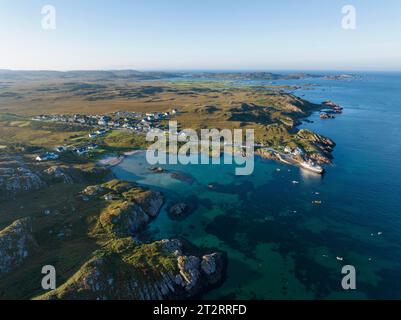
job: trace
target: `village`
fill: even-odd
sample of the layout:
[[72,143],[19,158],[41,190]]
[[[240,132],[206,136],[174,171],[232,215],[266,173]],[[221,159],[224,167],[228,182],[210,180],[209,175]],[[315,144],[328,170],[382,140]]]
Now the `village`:
[[155,127],[155,123],[159,121],[169,119],[171,116],[179,113],[178,109],[172,109],[172,112],[154,112],[145,114],[125,111],[119,111],[109,115],[83,115],[79,114],[69,115],[38,115],[31,120],[55,122],[61,122],[80,125],[84,125],[98,128],[101,127],[112,129],[112,128],[119,129],[128,129],[140,132],[146,132]]
[[[38,115],[31,120],[38,121],[65,123],[75,125],[91,127],[94,131],[88,134],[89,140],[94,140],[107,134],[112,130],[130,130],[138,134],[146,134],[155,129],[164,130],[164,126],[161,121],[170,119],[179,113],[178,109],[173,108],[170,112],[151,112],[146,114],[126,111],[118,111],[110,115],[84,115],[80,114],[68,115]],[[98,148],[96,143],[88,143],[78,146],[58,146],[54,148],[54,152],[46,152],[36,157],[36,161],[40,162],[60,159],[60,154],[70,151],[79,156],[86,154]]]

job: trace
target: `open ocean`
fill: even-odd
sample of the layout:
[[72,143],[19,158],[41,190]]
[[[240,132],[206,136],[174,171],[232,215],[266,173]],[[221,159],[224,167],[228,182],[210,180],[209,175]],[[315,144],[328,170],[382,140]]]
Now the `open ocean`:
[[[186,200],[196,208],[184,221],[171,220],[164,209],[148,230],[149,239],[184,237],[199,247],[223,249],[228,255],[227,279],[222,286],[209,292],[204,299],[228,298],[236,299],[401,299],[401,73],[365,73],[359,79],[350,81],[314,79],[272,82],[276,84],[315,84],[319,85],[294,91],[295,95],[316,103],[329,99],[345,107],[344,113],[333,120],[320,120],[318,112],[310,117],[314,122],[301,125],[335,141],[334,162],[323,176],[308,173],[299,168],[256,158],[254,175],[242,177],[235,176],[234,166],[220,165],[163,166],[170,170],[182,172],[192,177],[194,181],[178,181],[167,174],[155,174],[150,172],[143,153],[132,155],[113,170],[117,177],[162,190],[170,203]],[[357,290],[343,291],[341,284],[342,277],[341,270],[344,265],[354,265],[357,275]],[[215,189],[208,188],[209,183],[216,183]],[[314,200],[322,201],[321,205],[312,204]]]

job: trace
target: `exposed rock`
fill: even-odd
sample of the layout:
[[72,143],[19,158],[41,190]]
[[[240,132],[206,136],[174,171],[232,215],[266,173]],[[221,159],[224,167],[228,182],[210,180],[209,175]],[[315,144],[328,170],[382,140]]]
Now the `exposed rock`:
[[342,113],[343,107],[340,106],[340,105],[333,102],[329,100],[322,103],[322,105],[326,107],[330,107],[335,113]]
[[82,195],[89,196],[89,197],[93,197],[98,195],[105,191],[104,190],[101,186],[97,185],[93,186],[89,186],[82,191]]
[[322,112],[320,115],[320,118],[325,120],[326,119],[334,119],[335,117],[335,116],[326,112]]
[[74,183],[74,181],[72,177],[66,172],[66,168],[63,168],[59,166],[54,166],[45,170],[44,173],[53,178],[57,180],[61,181],[66,184],[70,184]]
[[18,167],[14,168],[0,168],[0,192],[7,197],[14,196],[21,193],[28,192],[32,190],[37,190],[47,185],[42,181],[39,175],[33,172],[26,167]]
[[149,216],[153,218],[157,216],[159,214],[160,210],[164,203],[164,198],[161,192],[149,191],[148,191],[146,195],[146,199],[143,199],[141,204],[145,211]]
[[170,218],[178,220],[184,219],[189,213],[190,212],[190,208],[188,204],[184,203],[177,203],[170,207],[168,211]]
[[26,258],[30,255],[37,245],[33,237],[31,220],[28,218],[18,220],[0,232],[0,276],[11,271],[22,264]]
[[170,176],[174,179],[190,184],[193,184],[195,182],[195,178],[191,175],[186,173],[178,172],[172,172]]
[[265,148],[261,148],[256,151],[256,154],[260,156],[264,159],[278,161],[280,160],[276,154],[276,153],[273,152]]
[[164,173],[167,171],[161,167],[152,167],[148,169],[150,170],[150,171],[154,173]]
[[149,300],[178,299],[195,297],[222,279],[224,267],[222,254],[212,253],[201,258],[193,255],[186,255],[183,243],[179,240],[173,240],[164,240],[136,247],[130,252],[125,253],[123,258],[118,254],[102,254],[94,257],[84,264],[79,271],[60,287],[38,298],[39,299],[79,299],[102,300],[118,299],[129,300]]
[[206,255],[202,257],[201,265],[201,269],[203,273],[207,275],[209,282],[209,283],[214,284],[218,283],[221,280],[224,267],[223,262],[223,257],[221,253],[211,253],[213,254]]
[[[120,207],[115,210],[111,217],[109,226],[111,227],[112,232],[119,236],[124,236],[133,235],[140,230],[149,223],[150,219],[149,215],[147,215],[141,207],[134,203],[126,203]],[[101,218],[105,217],[104,213]],[[108,215],[108,213],[105,214]]]
[[104,199],[107,201],[112,201],[113,199],[113,195],[112,194],[108,194],[104,196]]
[[336,145],[333,141],[328,138],[315,133],[311,131],[306,129],[301,129],[297,134],[299,138],[307,140],[313,144],[316,147],[317,151],[312,153],[308,154],[309,158],[315,161],[320,164],[330,164],[332,159],[333,158],[331,154],[333,149]]
[[160,210],[164,203],[164,198],[162,193],[144,189],[130,183],[114,180],[111,182],[98,186],[92,186],[87,188],[82,192],[85,196],[98,197],[107,197],[108,205],[103,211],[100,217],[99,222],[102,228],[121,237],[131,236],[142,230],[149,222],[159,214]]
[[319,164],[331,164],[332,162],[332,156],[328,153],[322,153],[316,152],[314,153],[309,155],[309,159],[313,160],[314,161]]
[[335,143],[333,141],[328,138],[318,134],[306,129],[301,129],[297,134],[298,138],[305,139],[314,143],[320,146],[327,148],[327,147],[331,148],[335,147]]
[[177,260],[180,274],[185,282],[184,287],[186,291],[190,291],[194,290],[199,284],[200,286],[199,280],[201,275],[200,272],[200,258],[193,256],[179,256]]
[[177,256],[182,254],[183,245],[181,241],[176,239],[162,239],[164,240],[157,241],[157,242],[166,253],[175,255]]

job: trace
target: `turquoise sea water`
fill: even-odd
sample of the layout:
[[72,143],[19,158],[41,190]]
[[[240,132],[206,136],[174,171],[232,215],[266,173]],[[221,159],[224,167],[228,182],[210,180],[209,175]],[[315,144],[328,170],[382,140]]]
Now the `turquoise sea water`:
[[[392,73],[382,74],[363,74],[361,80],[347,81],[332,81],[320,79],[309,79],[274,83],[299,84],[312,83],[320,85],[295,91],[295,94],[313,102],[320,102],[330,99],[345,107],[345,113],[333,120],[320,120],[317,113],[310,118],[315,122],[301,125],[329,137],[337,143],[334,165],[327,168],[327,173],[321,177],[306,172],[301,169],[257,158],[253,175],[245,177],[234,176],[234,166],[164,166],[169,170],[187,174],[193,180],[179,181],[166,174],[150,173],[143,153],[132,155],[113,170],[119,178],[135,181],[141,184],[162,190],[170,203],[185,200],[193,205],[195,211],[183,221],[172,221],[165,211],[150,225],[147,236],[153,239],[184,237],[200,247],[224,250],[228,255],[228,267],[227,278],[223,285],[207,294],[204,298],[271,299],[344,299],[401,298],[401,167],[400,163],[401,145],[401,74]],[[354,265],[357,273],[357,291],[344,291],[341,286],[343,265]],[[314,200],[322,201],[321,205],[312,204]],[[207,186],[212,183],[217,184],[212,190]]]

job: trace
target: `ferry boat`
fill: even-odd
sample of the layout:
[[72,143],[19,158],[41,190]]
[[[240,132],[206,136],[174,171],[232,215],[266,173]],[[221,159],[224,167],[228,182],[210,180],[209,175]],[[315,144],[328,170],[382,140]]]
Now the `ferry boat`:
[[306,169],[319,174],[323,174],[324,173],[324,169],[320,166],[312,162],[308,162],[304,161],[300,163],[301,167],[305,168]]

